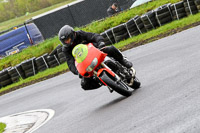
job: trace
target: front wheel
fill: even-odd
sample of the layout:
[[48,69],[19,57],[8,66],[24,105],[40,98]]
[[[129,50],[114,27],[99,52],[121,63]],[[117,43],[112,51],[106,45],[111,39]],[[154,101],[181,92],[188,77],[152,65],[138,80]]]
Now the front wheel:
[[108,73],[107,73],[104,71],[101,75],[100,77],[103,81],[104,82],[111,88],[115,91],[122,95],[127,97],[132,95],[133,90],[131,89],[129,89],[129,88],[124,82],[120,80],[121,81],[116,81],[115,77],[113,77]]

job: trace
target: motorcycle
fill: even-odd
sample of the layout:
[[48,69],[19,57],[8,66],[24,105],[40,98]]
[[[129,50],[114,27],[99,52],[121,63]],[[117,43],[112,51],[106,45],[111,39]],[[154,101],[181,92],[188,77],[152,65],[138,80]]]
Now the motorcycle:
[[80,44],[74,47],[72,51],[72,54],[75,59],[75,65],[80,75],[86,78],[91,78],[91,77],[95,79],[99,82],[99,84],[107,86],[111,93],[115,91],[120,94],[127,97],[132,95],[132,92],[137,89],[140,88],[141,83],[140,82],[136,76],[136,72],[134,68],[133,67],[129,69],[120,64],[120,63],[112,58],[107,56],[107,54],[94,47],[92,43],[90,43],[86,45],[84,44]]

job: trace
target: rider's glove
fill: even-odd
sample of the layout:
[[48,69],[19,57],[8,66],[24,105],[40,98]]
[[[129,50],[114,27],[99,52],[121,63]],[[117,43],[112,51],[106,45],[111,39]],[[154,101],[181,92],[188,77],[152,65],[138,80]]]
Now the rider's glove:
[[106,46],[104,42],[100,42],[98,48],[100,49]]

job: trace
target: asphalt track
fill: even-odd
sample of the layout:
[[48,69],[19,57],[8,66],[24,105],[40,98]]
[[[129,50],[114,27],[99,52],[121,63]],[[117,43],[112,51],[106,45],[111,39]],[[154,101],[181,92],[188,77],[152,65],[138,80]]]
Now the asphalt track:
[[80,87],[80,79],[70,73],[67,73],[56,77],[21,89],[2,96],[0,98],[0,117],[24,111],[40,109],[51,109],[55,110],[55,116],[46,124],[36,131],[36,133],[200,133],[200,127],[200,56],[200,26],[196,27],[151,43],[124,52],[125,55],[132,61],[137,72],[138,77],[142,83],[142,88],[134,92],[132,96],[126,98],[116,93],[110,93],[106,87],[101,87],[100,89],[91,91],[83,91]]

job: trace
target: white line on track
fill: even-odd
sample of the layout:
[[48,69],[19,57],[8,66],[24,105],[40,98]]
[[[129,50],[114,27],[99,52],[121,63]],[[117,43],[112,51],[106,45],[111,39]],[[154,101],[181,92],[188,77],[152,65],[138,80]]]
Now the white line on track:
[[33,132],[42,126],[47,122],[54,116],[55,112],[54,110],[48,109],[42,109],[38,110],[35,110],[24,112],[19,113],[7,116],[0,118],[0,122],[2,122],[6,124],[7,126],[4,132],[2,133],[31,133]]

